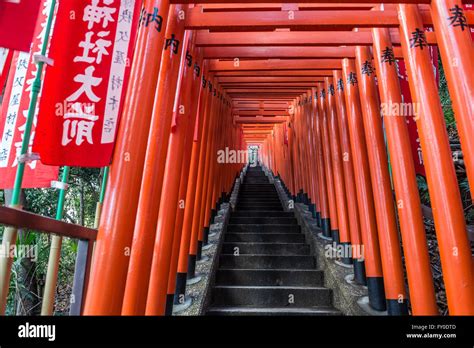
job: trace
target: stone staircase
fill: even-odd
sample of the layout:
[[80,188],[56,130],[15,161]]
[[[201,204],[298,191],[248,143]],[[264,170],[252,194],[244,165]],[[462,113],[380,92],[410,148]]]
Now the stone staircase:
[[316,260],[310,253],[310,247],[305,241],[305,237],[301,231],[293,212],[284,212],[275,187],[269,181],[261,167],[250,167],[240,190],[238,202],[235,211],[231,213],[224,239],[210,305],[207,311],[207,315],[341,315],[332,305],[332,291],[324,286],[324,273],[316,268]]

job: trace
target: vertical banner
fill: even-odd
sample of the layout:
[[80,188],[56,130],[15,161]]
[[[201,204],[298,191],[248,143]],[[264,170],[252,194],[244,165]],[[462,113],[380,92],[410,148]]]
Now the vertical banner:
[[[399,78],[402,96],[403,110],[407,110],[409,114],[403,114],[406,118],[409,132],[412,151],[415,167],[416,174],[426,176],[423,160],[420,140],[419,138],[417,126],[414,117],[414,108],[419,107],[413,103],[409,86],[408,77],[405,64],[403,60],[399,60],[397,63],[398,74]],[[439,85],[438,53],[437,46],[430,46],[429,48],[432,60],[433,72]]]
[[103,167],[110,164],[124,97],[126,91],[138,22],[140,1],[132,0],[76,0],[74,1],[60,1],[49,55],[54,61],[54,65],[46,68],[43,94],[40,103],[36,138],[32,149],[40,154],[41,161],[45,164],[90,167]]
[[33,37],[38,17],[39,8],[42,0],[0,0],[0,34],[0,47],[8,48],[12,50],[27,52],[29,52]]
[[[4,89],[8,74],[11,64],[13,55],[13,51],[5,48],[0,48],[0,97],[2,94]],[[0,99],[0,106],[2,102],[1,96]]]
[[[38,20],[31,53],[15,52],[7,83],[0,113],[0,189],[13,189],[18,163],[18,155],[20,154],[31,97],[32,85],[37,73],[37,66],[33,61],[33,55],[41,52],[45,33],[44,30],[52,0],[44,0]],[[22,188],[29,188],[50,187],[52,180],[57,180],[58,174],[58,168],[44,165],[37,160],[26,163]],[[30,151],[35,135],[36,118],[33,124],[30,142]]]

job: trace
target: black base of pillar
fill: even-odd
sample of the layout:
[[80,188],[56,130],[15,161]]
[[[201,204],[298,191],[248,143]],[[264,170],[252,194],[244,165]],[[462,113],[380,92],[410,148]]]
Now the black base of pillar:
[[174,294],[167,294],[166,298],[165,311],[165,316],[171,316],[173,311],[173,308]]
[[196,265],[197,255],[189,255],[188,258],[187,278],[187,279],[191,279],[195,277],[195,271]]
[[318,211],[316,211],[316,217],[315,215],[316,221],[316,225],[319,227],[321,227],[321,213]]
[[186,290],[187,273],[177,273],[176,278],[176,284],[174,298],[174,304],[179,305],[177,304],[181,304],[184,301]]
[[333,240],[336,244],[337,245],[341,244],[340,243],[340,241],[339,230],[331,230],[331,236]]
[[407,316],[408,314],[408,304],[406,300],[400,302],[396,300],[391,299],[386,301],[387,303],[387,309],[388,315],[393,316]]
[[366,273],[365,270],[365,262],[354,259],[353,265],[354,271],[354,280],[356,284],[361,285],[367,285]]
[[387,309],[386,304],[385,294],[383,281],[383,277],[367,277],[367,282],[369,302],[370,306],[375,310],[380,311],[384,311]]
[[[211,209],[210,221],[209,224],[213,224],[214,222],[214,220],[217,215],[217,209]],[[207,245],[207,240],[206,243]]]
[[321,218],[321,227],[323,236],[330,238],[333,236],[331,236],[330,223],[330,219],[328,218]]
[[[352,245],[348,242],[342,242],[344,243],[340,243],[344,248],[344,255],[341,259],[341,262],[344,264],[349,265],[353,264],[352,253],[352,251],[350,247]],[[345,252],[348,250],[350,250],[349,254]]]
[[208,243],[209,235],[209,227],[204,227],[203,236],[203,241],[201,243],[207,244]]
[[309,205],[310,203],[310,201],[307,193],[303,193],[302,195],[302,199],[304,204]]
[[295,201],[295,203],[299,201],[297,201],[297,196],[296,195],[292,195],[292,199],[294,203]]
[[311,213],[313,218],[315,217],[316,213],[315,207],[316,208],[314,204],[310,203],[308,209]]
[[196,259],[197,261],[201,260],[202,256],[202,251],[203,241],[198,241],[197,250]]

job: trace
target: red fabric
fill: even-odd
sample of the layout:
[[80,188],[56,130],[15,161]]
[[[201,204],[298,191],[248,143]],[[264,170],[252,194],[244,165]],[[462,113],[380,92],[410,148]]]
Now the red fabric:
[[[2,137],[0,143],[0,188],[5,189],[9,189],[13,188],[17,169],[17,154],[20,151],[26,120],[31,98],[31,86],[37,71],[37,65],[32,62],[30,53],[14,52],[11,69],[9,74],[2,106],[0,113],[0,136]],[[31,188],[50,187],[51,180],[56,180],[58,177],[58,167],[46,166],[39,161],[35,161],[26,164],[22,188]],[[35,38],[33,45],[34,53],[39,52],[42,45],[43,39],[39,34],[42,30],[41,24],[45,23],[48,10],[46,6],[49,0],[44,0],[42,7],[43,11],[40,15],[35,33]],[[35,121],[33,125],[30,142],[30,149],[35,136]]]
[[0,0],[0,33],[6,33],[0,36],[0,47],[8,48],[13,50],[29,52],[32,41],[36,23],[38,16],[39,7],[42,1],[40,0],[18,0],[15,2],[11,0]]
[[[13,52],[12,50],[4,49],[5,50],[0,49],[0,95],[1,95],[7,79],[13,56]],[[1,106],[1,101],[0,104]]]
[[[45,80],[38,119],[37,134],[33,147],[45,164],[90,167],[102,167],[110,164],[129,76],[138,22],[140,1],[98,0],[76,0],[74,1],[60,1],[57,13],[49,56],[54,60],[54,65],[46,68]],[[71,19],[71,13],[75,13],[77,18]]]
[[[426,176],[425,168],[423,162],[419,137],[416,123],[413,117],[415,115],[408,115],[406,118],[410,137],[412,152],[414,160],[416,173],[419,175]],[[398,70],[402,95],[404,103],[412,103],[412,99],[409,86],[408,78],[404,61],[400,60],[398,63]],[[439,83],[438,56],[437,46],[430,46],[430,52],[432,57],[433,71],[436,77],[437,82]]]

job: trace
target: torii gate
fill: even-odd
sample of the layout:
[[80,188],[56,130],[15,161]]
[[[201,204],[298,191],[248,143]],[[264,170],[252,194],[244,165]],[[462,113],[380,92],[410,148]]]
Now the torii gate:
[[[463,5],[458,0],[408,1],[385,1],[385,6],[372,7],[379,1],[368,1],[359,6],[355,1],[341,1],[337,4],[317,4],[323,2],[280,4],[270,1],[258,4],[236,4],[228,1],[191,7],[173,5],[166,31],[182,34],[180,30],[194,30],[196,48],[209,63],[208,68],[215,84],[232,100],[235,122],[243,125],[245,140],[264,144],[267,166],[280,173],[294,194],[303,189],[315,205],[326,234],[343,243],[363,243],[365,247],[365,267],[371,300],[375,308],[383,308],[383,286],[390,310],[395,313],[407,312],[398,235],[378,98],[383,103],[401,103],[401,98],[396,69],[392,60],[383,58],[383,50],[394,52],[391,58],[403,58],[407,64],[413,98],[419,105],[418,125],[435,221],[451,314],[474,314],[472,262],[460,198],[441,107],[426,45],[438,44],[445,65],[471,186],[473,182],[472,151],[473,50],[470,33],[453,24],[453,9]],[[144,231],[155,224],[146,218],[144,210],[138,210],[137,223],[134,218],[140,189],[140,173],[133,161],[141,161],[146,152],[147,132],[152,112],[154,85],[159,72],[159,88],[168,89],[176,79],[176,68],[158,62],[151,50],[140,50],[133,74],[142,81],[130,94],[116,151],[119,155],[129,151],[133,163],[114,162],[111,169],[110,200],[105,203],[85,310],[85,314],[119,314],[122,302],[121,290],[125,290],[125,314],[140,314],[140,310],[128,310],[128,291],[141,291],[147,284],[129,277],[135,266],[132,257],[126,278],[128,259],[121,256],[124,246],[129,244],[134,224],[142,224]],[[437,314],[419,198],[405,120],[385,114],[384,119],[391,161],[412,305],[414,314]],[[282,118],[287,118],[291,127],[290,142],[285,158],[272,139],[271,132],[282,133]],[[163,43],[163,34],[143,29],[138,43],[160,48]],[[158,262],[167,265],[170,249],[161,243],[153,252]],[[146,10],[158,7],[166,17],[168,1],[149,1]],[[147,303],[146,314],[162,314],[163,306]],[[367,62],[376,70],[379,88],[375,85],[374,74],[362,72],[362,67]],[[177,9],[187,11],[184,27],[175,20]],[[173,98],[158,95],[154,102],[172,106]],[[167,273],[152,274],[152,282],[163,283]],[[148,174],[146,164],[142,186],[156,173]],[[424,35],[423,28],[433,25],[436,32]],[[286,116],[287,105],[294,108],[291,116]],[[160,294],[149,287],[148,297]],[[207,215],[199,224],[206,228]],[[342,158],[341,153],[349,154],[349,161]],[[472,23],[473,17],[469,12],[466,20]],[[270,101],[280,106],[273,111]],[[210,210],[213,199],[203,209]],[[165,139],[155,144],[164,147]],[[251,130],[249,125],[262,125]],[[271,131],[266,125],[275,123]],[[242,108],[249,102],[252,108]]]
[[[131,77],[132,85],[126,98],[98,234],[83,313],[87,315],[163,315],[168,311],[175,292],[184,291],[187,277],[194,277],[195,264],[207,239],[209,224],[217,204],[231,188],[241,164],[223,165],[216,162],[215,152],[227,146],[244,150],[247,144],[260,144],[265,165],[282,178],[294,198],[309,204],[326,237],[344,245],[364,245],[364,254],[353,254],[355,281],[367,283],[371,307],[396,315],[408,313],[400,244],[403,244],[413,315],[435,315],[437,311],[419,195],[406,121],[391,111],[380,117],[381,105],[402,104],[395,59],[403,59],[407,67],[412,97],[418,108],[416,116],[441,258],[450,315],[474,315],[474,268],[459,191],[443,115],[427,46],[437,45],[441,53],[457,123],[470,187],[474,185],[473,135],[474,54],[469,26],[474,24],[473,12],[463,11],[462,0],[405,0],[369,1],[344,0],[334,4],[323,1],[266,1],[238,3],[225,0],[203,0],[197,5],[189,1],[145,0],[143,14],[160,17],[160,31],[153,25],[140,27]],[[186,68],[179,69],[189,54],[199,62],[206,79],[201,81]],[[162,52],[171,38],[186,43],[187,50]],[[383,126],[388,145],[396,201],[393,197]],[[175,117],[181,106],[193,116],[184,122]],[[6,294],[4,290],[0,295],[0,304],[5,302]],[[178,207],[181,200],[188,202],[183,210]],[[424,32],[426,26],[434,26],[434,32]],[[396,213],[399,219],[401,240],[398,235]]]

